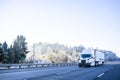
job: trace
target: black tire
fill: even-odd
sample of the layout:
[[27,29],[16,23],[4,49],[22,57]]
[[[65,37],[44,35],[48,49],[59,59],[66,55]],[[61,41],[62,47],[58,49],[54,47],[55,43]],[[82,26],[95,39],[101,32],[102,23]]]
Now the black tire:
[[98,62],[95,62],[95,66],[98,66]]
[[81,67],[80,63],[79,66],[80,67]]
[[102,62],[102,65],[104,65],[104,62]]

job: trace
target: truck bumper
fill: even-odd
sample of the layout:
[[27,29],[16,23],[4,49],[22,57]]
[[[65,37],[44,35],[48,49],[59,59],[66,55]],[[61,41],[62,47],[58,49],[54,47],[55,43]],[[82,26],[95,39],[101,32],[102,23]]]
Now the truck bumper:
[[82,64],[84,63],[79,63],[79,67],[82,66],[90,66],[90,63],[86,63]]

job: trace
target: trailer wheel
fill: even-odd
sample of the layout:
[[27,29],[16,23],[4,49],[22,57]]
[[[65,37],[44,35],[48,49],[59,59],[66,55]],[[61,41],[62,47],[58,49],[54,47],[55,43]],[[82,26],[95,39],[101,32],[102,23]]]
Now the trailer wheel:
[[99,65],[98,64],[98,62],[95,62],[95,66]]
[[102,62],[102,65],[104,65],[104,62]]

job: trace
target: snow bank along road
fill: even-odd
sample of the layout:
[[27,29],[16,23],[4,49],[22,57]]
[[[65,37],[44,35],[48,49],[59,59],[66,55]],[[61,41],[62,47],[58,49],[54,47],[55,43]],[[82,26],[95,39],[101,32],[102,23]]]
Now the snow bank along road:
[[20,69],[4,70],[0,70],[0,80],[120,80],[120,62],[115,63],[117,62],[111,63],[110,62],[102,66],[92,67],[83,67],[79,68],[78,66],[70,66],[54,67],[38,68],[32,68],[24,69]]

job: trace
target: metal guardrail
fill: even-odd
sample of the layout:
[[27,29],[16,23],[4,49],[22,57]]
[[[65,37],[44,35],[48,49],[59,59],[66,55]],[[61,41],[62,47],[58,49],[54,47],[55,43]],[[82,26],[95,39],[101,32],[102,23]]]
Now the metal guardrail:
[[18,69],[31,68],[37,68],[48,67],[52,67],[65,66],[74,66],[79,64],[75,63],[53,63],[49,64],[45,63],[47,64],[0,64],[0,70],[2,70],[6,69],[4,70],[9,69]]

